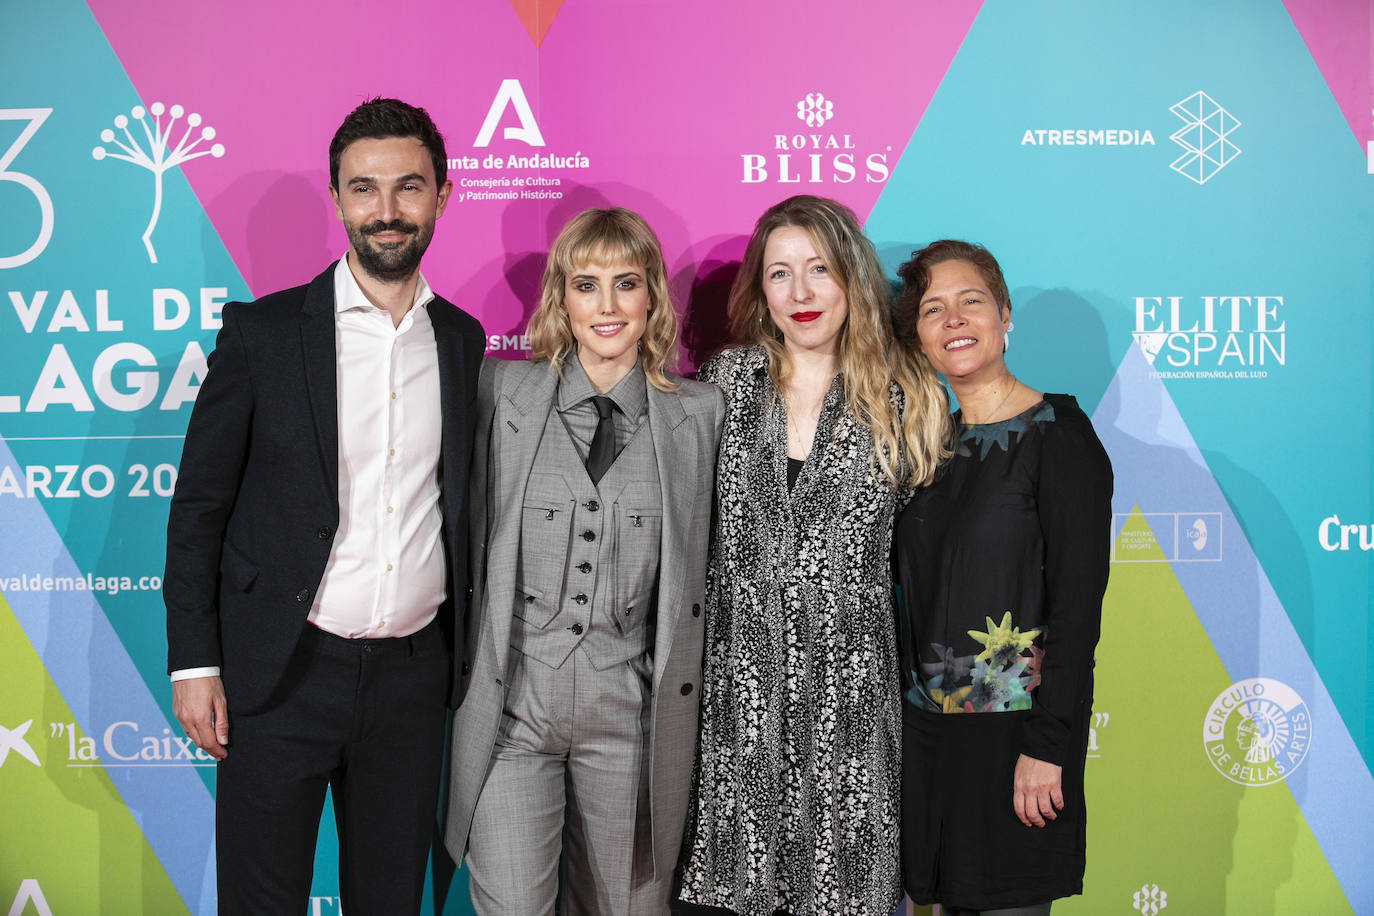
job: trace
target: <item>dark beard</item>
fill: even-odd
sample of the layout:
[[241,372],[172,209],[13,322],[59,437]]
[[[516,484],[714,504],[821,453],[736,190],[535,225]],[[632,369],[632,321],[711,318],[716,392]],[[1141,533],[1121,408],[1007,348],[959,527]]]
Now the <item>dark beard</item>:
[[[397,219],[390,222],[377,221],[360,226],[344,225],[359,266],[370,276],[384,282],[398,282],[409,278],[418,267],[432,237],[433,223],[422,226]],[[411,238],[392,243],[373,243],[370,236],[385,231],[399,231],[409,233]]]

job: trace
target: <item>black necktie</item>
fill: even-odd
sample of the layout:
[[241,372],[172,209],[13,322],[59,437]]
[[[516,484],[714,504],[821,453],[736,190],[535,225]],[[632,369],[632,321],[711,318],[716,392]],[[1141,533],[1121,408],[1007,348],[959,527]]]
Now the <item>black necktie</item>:
[[586,469],[593,483],[597,484],[613,463],[615,456],[615,426],[613,417],[614,403],[609,397],[594,395],[591,399],[598,415],[598,423],[591,442],[586,465]]

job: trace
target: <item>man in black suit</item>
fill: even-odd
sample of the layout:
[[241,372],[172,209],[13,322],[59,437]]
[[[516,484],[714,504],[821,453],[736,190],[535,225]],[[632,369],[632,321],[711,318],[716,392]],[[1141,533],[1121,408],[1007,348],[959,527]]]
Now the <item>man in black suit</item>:
[[217,759],[217,859],[220,913],[301,913],[307,906],[319,820],[327,786],[332,788],[339,839],[341,905],[353,916],[419,912],[428,847],[434,832],[446,700],[456,705],[462,693],[463,604],[467,597],[465,492],[472,432],[469,413],[485,338],[477,321],[431,292],[418,267],[451,190],[442,138],[425,111],[392,99],[373,99],[348,115],[330,143],[330,193],[350,241],[348,253],[307,285],[224,307],[221,330],[191,417],[169,518],[164,584],[174,711],[189,737]]

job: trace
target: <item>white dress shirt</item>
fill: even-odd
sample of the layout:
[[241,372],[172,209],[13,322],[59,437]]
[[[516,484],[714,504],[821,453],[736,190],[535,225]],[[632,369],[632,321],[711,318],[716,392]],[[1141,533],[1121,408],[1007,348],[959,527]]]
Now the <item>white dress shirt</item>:
[[[416,632],[432,621],[447,592],[439,482],[441,415],[437,348],[427,305],[435,297],[423,275],[418,277],[413,305],[396,327],[387,311],[370,303],[343,257],[334,272],[337,393],[339,522],[323,577],[308,616],[309,622],[331,633],[348,638],[400,637]],[[219,675],[218,667],[173,671],[172,680]]]

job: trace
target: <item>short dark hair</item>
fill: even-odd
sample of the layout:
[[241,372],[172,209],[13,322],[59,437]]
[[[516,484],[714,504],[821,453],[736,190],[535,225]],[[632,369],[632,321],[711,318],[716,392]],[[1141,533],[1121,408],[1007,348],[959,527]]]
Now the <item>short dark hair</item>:
[[982,245],[959,240],[946,239],[934,242],[919,250],[913,252],[911,259],[898,267],[897,273],[903,284],[897,298],[894,318],[895,330],[899,339],[911,342],[917,341],[916,326],[920,303],[929,287],[931,269],[938,264],[956,260],[966,261],[975,267],[986,284],[998,307],[1010,311],[1011,303],[1006,283],[999,264],[993,255]]
[[447,160],[443,137],[425,110],[395,99],[378,97],[367,101],[355,108],[344,120],[332,138],[329,149],[331,187],[338,189],[338,175],[342,153],[347,146],[360,139],[377,139],[395,137],[415,137],[428,149],[432,160],[437,188],[446,182]]

